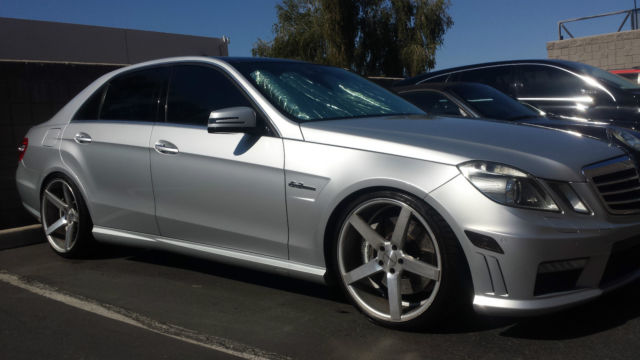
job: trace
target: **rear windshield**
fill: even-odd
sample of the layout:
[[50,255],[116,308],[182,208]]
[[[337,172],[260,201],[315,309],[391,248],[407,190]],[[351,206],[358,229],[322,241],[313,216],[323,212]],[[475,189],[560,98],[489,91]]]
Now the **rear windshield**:
[[293,120],[300,122],[363,117],[397,115],[424,114],[420,109],[396,95],[373,83],[355,74],[338,68],[304,63],[269,61],[229,62],[239,71],[278,109]]
[[601,69],[596,67],[585,64],[577,64],[578,69],[584,74],[588,75],[606,84],[607,85],[616,87],[622,89],[640,89],[640,85],[637,84],[628,79]]

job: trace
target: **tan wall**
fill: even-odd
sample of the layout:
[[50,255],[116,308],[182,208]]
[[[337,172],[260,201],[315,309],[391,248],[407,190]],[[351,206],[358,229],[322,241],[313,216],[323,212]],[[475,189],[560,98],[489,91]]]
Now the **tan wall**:
[[640,66],[640,30],[631,30],[622,32],[548,42],[547,47],[548,57],[551,59],[561,59],[580,62],[599,67],[606,70],[623,69],[628,69],[636,66]]

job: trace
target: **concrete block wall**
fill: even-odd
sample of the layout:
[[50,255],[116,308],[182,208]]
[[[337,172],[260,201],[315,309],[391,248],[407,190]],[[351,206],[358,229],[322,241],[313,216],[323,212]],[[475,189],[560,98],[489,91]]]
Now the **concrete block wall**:
[[551,59],[561,59],[580,62],[592,65],[606,70],[629,69],[640,65],[640,30],[630,30],[621,32],[548,42],[547,47],[548,57]]

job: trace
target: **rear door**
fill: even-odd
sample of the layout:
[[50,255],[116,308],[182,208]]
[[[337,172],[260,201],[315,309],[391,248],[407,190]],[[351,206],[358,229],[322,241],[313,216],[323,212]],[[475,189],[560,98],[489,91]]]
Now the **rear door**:
[[95,225],[150,234],[158,234],[155,220],[154,199],[152,191],[149,156],[149,141],[153,125],[159,113],[159,98],[168,80],[168,68],[161,67],[128,72],[117,76],[102,87],[87,100],[64,131],[61,147],[62,159],[77,177],[88,198],[88,205]]
[[[218,68],[202,64],[184,64],[173,67],[166,104],[166,123],[155,126],[151,136],[151,166],[156,205],[157,220],[161,235],[175,239],[286,258],[288,233],[285,200],[283,139],[273,136],[259,111],[234,81]],[[224,133],[210,133],[206,130],[210,111],[237,106],[253,107],[258,115],[258,128],[254,134],[236,132]]]

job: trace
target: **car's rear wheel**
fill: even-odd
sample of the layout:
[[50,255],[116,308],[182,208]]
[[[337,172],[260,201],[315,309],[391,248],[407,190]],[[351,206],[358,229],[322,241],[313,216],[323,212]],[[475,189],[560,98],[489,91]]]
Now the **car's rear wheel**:
[[461,279],[461,253],[455,237],[442,218],[422,201],[402,193],[383,191],[360,196],[346,208],[338,231],[334,253],[335,265],[340,284],[348,296],[359,309],[376,322],[389,326],[403,328],[423,327],[433,323],[443,314],[447,312],[447,307],[464,299],[451,299],[464,293],[464,283]]
[[66,257],[74,257],[85,255],[92,245],[93,239],[91,235],[91,220],[86,206],[76,186],[70,181],[63,177],[57,177],[50,180],[44,185],[41,196],[41,221],[45,235],[52,249],[57,253]]

